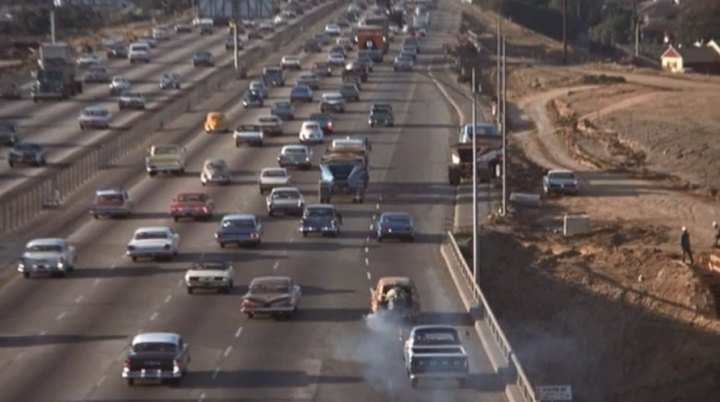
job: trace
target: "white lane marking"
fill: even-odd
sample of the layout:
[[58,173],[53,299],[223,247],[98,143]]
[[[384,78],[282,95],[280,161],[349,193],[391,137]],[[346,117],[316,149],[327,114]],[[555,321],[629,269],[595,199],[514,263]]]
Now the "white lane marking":
[[371,280],[372,279],[371,274],[368,270],[366,273],[368,281],[369,280]]
[[80,295],[75,299],[75,303],[79,304],[84,298],[84,295]]
[[295,242],[295,238],[290,238],[289,241],[289,243],[294,243]]
[[229,355],[232,349],[232,346],[228,346],[225,351],[224,353],[224,357],[230,356]]
[[220,371],[220,368],[218,367],[216,368],[215,369],[213,373],[212,378],[214,381],[217,377]]
[[372,215],[372,219],[373,221],[377,220],[377,215],[375,214]]
[[56,318],[56,320],[60,321],[61,320],[68,314],[65,312],[61,312]]
[[115,264],[113,264],[109,267],[111,271],[112,270],[115,269],[117,265]]
[[365,240],[367,242],[371,241],[370,240],[370,236],[367,236]]
[[366,246],[364,249],[365,253],[369,253],[369,248]]
[[379,210],[380,209],[380,205],[378,202],[376,205],[376,210]]
[[199,401],[203,401],[206,397],[206,393],[204,391],[200,396]]
[[158,312],[155,312],[151,315],[150,320],[151,321],[152,321],[156,320],[158,316]]
[[97,286],[100,282],[101,280],[102,279],[98,278],[93,282],[93,287]]
[[378,197],[378,202],[381,202],[383,198],[382,194],[381,196],[380,194]]
[[40,336],[45,336],[47,333],[47,331],[41,331],[40,334]]
[[280,264],[280,261],[279,260],[275,262],[273,266],[273,270],[277,270]]
[[181,278],[177,283],[177,287],[182,287],[184,281]]
[[172,295],[168,295],[165,299],[164,302],[165,304],[169,303],[172,298]]
[[95,385],[96,387],[100,387],[105,380],[107,379],[107,375],[103,375],[96,383]]
[[369,230],[373,230],[374,225],[372,224],[369,225]]
[[236,332],[235,334],[235,338],[239,338],[239,337],[241,334],[243,330],[243,328],[241,325]]
[[365,258],[365,265],[368,266],[369,266],[369,259],[367,258]]

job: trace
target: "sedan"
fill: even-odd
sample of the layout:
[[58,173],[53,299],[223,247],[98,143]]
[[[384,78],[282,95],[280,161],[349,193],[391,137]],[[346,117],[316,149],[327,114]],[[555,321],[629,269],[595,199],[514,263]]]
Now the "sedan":
[[262,94],[259,91],[247,90],[243,96],[242,104],[244,108],[257,107],[263,107],[264,101]]
[[129,109],[141,110],[145,110],[146,106],[146,100],[145,96],[140,93],[134,92],[124,92],[120,97],[118,101],[118,107],[120,110]]
[[228,51],[233,50],[235,46],[235,38],[237,38],[237,47],[238,51],[243,49],[243,44],[241,39],[239,35],[236,36],[236,37],[231,34],[226,37],[225,42],[225,49]]
[[38,167],[46,165],[46,151],[42,145],[34,143],[20,143],[13,146],[9,151],[7,155],[8,164],[11,168],[19,164],[27,164]]
[[255,215],[249,214],[231,214],[223,217],[219,228],[215,234],[215,239],[222,249],[228,244],[236,244],[240,246],[258,247],[261,243],[262,231],[262,226],[259,220]]
[[412,71],[414,63],[412,58],[408,55],[400,54],[395,58],[393,66],[393,70],[397,72],[398,71]]
[[255,80],[251,82],[249,86],[249,90],[255,92],[259,93],[262,97],[264,99],[268,97],[269,93],[267,87],[264,82],[263,82],[259,80]]
[[114,76],[112,81],[109,85],[110,93],[112,95],[117,95],[125,92],[131,90],[132,86],[130,82],[127,78],[120,76]]
[[156,227],[144,227],[140,228],[135,231],[126,248],[126,253],[133,261],[137,261],[140,257],[159,258],[172,258],[177,255],[180,243],[180,235],[171,228],[166,226],[160,226]]
[[20,141],[19,130],[17,123],[11,120],[0,120],[0,145],[9,146],[13,146]]
[[226,293],[230,293],[234,285],[233,277],[234,275],[234,267],[229,263],[222,260],[205,260],[195,262],[191,265],[186,273],[185,278],[186,289],[188,294],[192,294],[197,289],[216,289],[220,292]]
[[274,167],[269,168],[263,168],[260,174],[258,181],[259,190],[260,194],[264,194],[265,192],[277,187],[284,187],[291,183],[291,177],[286,168]]
[[198,192],[189,192],[185,193],[180,193],[171,200],[170,207],[170,213],[176,223],[182,218],[209,220],[212,216],[214,211],[214,202],[210,196],[206,193]]
[[339,90],[340,93],[345,100],[360,101],[360,92],[358,88],[354,84],[350,83],[344,83]]
[[309,116],[308,120],[313,121],[319,124],[325,134],[329,134],[333,132],[334,128],[334,122],[331,115],[322,113],[314,113]]
[[110,122],[111,116],[109,111],[103,106],[89,106],[82,110],[78,118],[78,122],[81,130],[88,128],[103,129],[108,129],[110,126]]
[[409,214],[402,212],[385,212],[379,218],[376,227],[377,242],[381,242],[385,239],[392,238],[397,238],[413,242],[414,240],[414,226],[413,221]]
[[332,66],[342,66],[346,63],[345,57],[342,53],[336,52],[329,54],[327,60],[328,64]]
[[324,133],[321,127],[317,122],[311,121],[304,121],[299,133],[299,139],[300,143],[306,144],[313,143],[319,143],[323,142],[324,138]]
[[280,64],[283,69],[301,69],[301,62],[298,56],[282,56]]
[[305,145],[286,145],[282,147],[277,159],[279,167],[297,167],[303,169],[309,169],[312,165],[311,159],[312,155],[312,151]]
[[254,278],[250,283],[248,292],[244,295],[241,310],[248,318],[252,318],[257,314],[266,314],[272,317],[284,316],[288,317],[296,312],[301,294],[301,288],[289,277],[273,276]]
[[300,74],[297,80],[297,85],[305,85],[309,86],[313,90],[319,89],[320,79],[315,73],[311,72],[305,72]]
[[181,84],[180,75],[176,73],[164,73],[161,78],[159,84],[161,89],[181,89]]
[[206,160],[203,165],[203,169],[200,176],[201,184],[204,186],[208,184],[229,184],[231,179],[231,175],[229,167],[226,161],[221,158],[212,158]]
[[294,112],[294,108],[290,102],[276,102],[270,110],[271,115],[275,116],[283,120],[293,120],[295,117]]
[[266,206],[269,216],[272,216],[278,213],[301,216],[304,210],[305,203],[302,195],[299,189],[295,187],[276,187],[271,190],[271,192],[266,199]]
[[19,86],[15,83],[0,83],[0,99],[13,100],[21,99],[21,91]]
[[345,112],[345,99],[340,92],[329,92],[323,94],[320,106],[321,113],[325,113],[327,111],[331,111],[343,113]]
[[313,92],[311,88],[307,85],[297,84],[291,90],[290,97],[290,101],[293,102],[298,101],[309,102],[313,102]]
[[196,67],[204,66],[208,67],[212,67],[215,65],[214,58],[212,53],[207,51],[200,51],[195,53],[194,53],[192,58],[193,60],[193,66]]

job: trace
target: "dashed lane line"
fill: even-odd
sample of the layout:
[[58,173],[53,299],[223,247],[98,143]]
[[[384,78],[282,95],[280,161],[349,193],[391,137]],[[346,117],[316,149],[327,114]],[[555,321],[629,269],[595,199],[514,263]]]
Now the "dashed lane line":
[[84,295],[80,294],[82,295],[80,295],[75,299],[75,303],[77,304],[81,303],[84,298]]
[[[364,247],[364,251],[366,254],[369,253],[369,249],[366,245],[366,247]],[[368,239],[369,241],[369,238]]]
[[152,321],[156,320],[159,314],[157,313],[159,312],[155,312],[151,315],[150,320],[151,321]]
[[165,299],[164,302],[165,304],[169,303],[172,298],[172,295],[168,295]]
[[60,321],[61,320],[68,314],[64,311],[60,313],[56,318],[56,320]]
[[224,353],[224,357],[228,357],[232,349],[232,345],[231,345],[227,347]]
[[216,380],[218,375],[220,371],[220,367],[216,367],[213,373],[212,378],[214,380]]
[[277,270],[280,264],[280,261],[279,260],[275,262],[273,266],[273,270]]
[[101,280],[102,279],[98,278],[93,282],[93,287],[96,287],[98,284],[99,286],[99,284]]
[[239,338],[242,332],[243,332],[243,328],[241,325],[236,332],[235,334],[235,338]]
[[370,282],[372,279],[371,273],[368,271],[366,272],[367,278]]
[[367,258],[365,258],[365,265],[368,266],[369,266],[369,259]]
[[107,375],[104,375],[96,382],[95,387],[99,388],[102,384],[107,378]]

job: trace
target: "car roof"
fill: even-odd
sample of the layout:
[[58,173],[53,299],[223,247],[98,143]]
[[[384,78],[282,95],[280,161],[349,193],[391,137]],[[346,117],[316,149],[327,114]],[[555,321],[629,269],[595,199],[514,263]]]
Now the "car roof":
[[447,325],[436,325],[430,324],[428,325],[421,325],[415,326],[410,330],[413,332],[417,330],[429,330],[433,329],[440,330],[453,330],[457,331],[457,328],[453,326]]
[[227,164],[226,160],[222,158],[218,157],[214,157],[216,158],[209,158],[205,160],[204,164],[216,163],[219,164]]
[[548,171],[548,174],[557,173],[563,173],[574,174],[574,171],[569,170],[565,169],[553,169]]
[[300,194],[300,190],[296,187],[292,187],[288,186],[289,187],[274,187],[271,191],[271,193],[275,192],[284,191],[296,191]]
[[253,214],[230,214],[223,216],[222,221],[228,220],[256,220],[256,216]]
[[136,335],[133,339],[132,345],[143,343],[171,343],[178,344],[180,341],[180,335],[176,333],[162,332],[157,332],[153,333],[144,333]]
[[300,149],[308,151],[311,150],[306,145],[302,145],[295,144],[291,145],[286,145],[281,148],[281,151],[288,149]]
[[261,170],[261,174],[262,172],[281,171],[286,173],[288,172],[286,168],[276,167],[267,167],[269,168],[264,168]]
[[39,245],[63,245],[66,243],[65,239],[59,238],[40,238],[38,239],[34,239],[32,240],[27,243],[27,247],[31,247]]
[[413,281],[409,277],[395,276],[388,276],[386,277],[382,277],[378,279],[378,284],[387,285],[408,285],[406,286],[412,285]]
[[109,110],[104,106],[100,105],[91,105],[93,106],[88,106],[83,109],[85,111],[105,111]]
[[101,189],[97,189],[95,193],[97,195],[107,195],[120,194],[124,193],[124,190],[120,188],[103,188]]
[[332,92],[326,92],[321,95],[324,97],[342,97],[342,95],[340,92],[336,91]]
[[149,226],[147,227],[141,227],[135,230],[135,233],[148,232],[169,231],[173,230],[170,227],[166,226]]
[[335,206],[332,204],[310,204],[306,206],[306,209],[335,209]]
[[380,215],[380,217],[397,216],[407,217],[407,218],[411,219],[410,214],[405,212],[393,211],[395,212],[385,212]]

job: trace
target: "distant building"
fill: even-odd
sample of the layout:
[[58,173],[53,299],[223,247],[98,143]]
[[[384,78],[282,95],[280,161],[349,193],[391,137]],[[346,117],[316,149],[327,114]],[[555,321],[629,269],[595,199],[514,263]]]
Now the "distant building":
[[87,6],[97,8],[122,9],[132,5],[132,0],[53,0],[54,5],[57,7],[69,6],[73,5],[78,6]]
[[683,73],[692,72],[704,74],[711,74],[720,75],[720,46],[714,41],[710,41],[703,46],[677,47],[672,45],[660,56],[662,68],[667,71],[675,73]]

